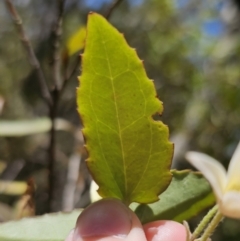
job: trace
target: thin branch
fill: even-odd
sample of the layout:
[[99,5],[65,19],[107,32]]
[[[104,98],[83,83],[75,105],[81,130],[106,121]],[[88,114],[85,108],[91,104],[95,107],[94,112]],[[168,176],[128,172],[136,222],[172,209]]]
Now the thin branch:
[[41,93],[43,98],[46,102],[48,106],[52,106],[52,99],[46,80],[39,62],[35,54],[32,46],[29,40],[26,35],[25,31],[22,24],[22,21],[16,9],[12,3],[11,0],[5,0],[6,7],[10,14],[16,26],[18,33],[26,52],[27,52],[28,58],[31,65],[35,70],[36,71],[41,90]]
[[76,71],[79,65],[80,68],[81,60],[81,56],[77,56],[79,57],[77,58],[73,67],[67,74],[66,78],[69,79],[71,79],[74,74]]
[[67,85],[69,81],[73,76],[78,68],[78,67],[80,68],[81,61],[81,57],[78,56],[75,61],[74,65],[73,66],[70,70],[66,71],[65,76],[63,80],[62,87],[61,87],[59,95],[61,96],[66,88]]
[[48,150],[48,158],[49,156],[48,165],[48,196],[47,211],[48,213],[52,211],[53,210],[55,195],[54,196],[55,192],[56,174],[55,170],[56,156],[56,140],[55,131],[56,129],[54,120],[56,116],[58,104],[58,101],[56,101],[58,98],[58,92],[55,88],[52,93],[53,100],[53,104],[50,109],[49,112],[49,116],[51,120],[51,124],[52,124],[49,135],[50,140]]
[[56,117],[60,98],[61,86],[61,63],[60,42],[62,34],[62,19],[63,17],[65,0],[57,0],[57,18],[55,27],[53,30],[53,79],[54,87],[52,93],[53,103],[49,111],[49,115],[51,120],[52,126],[49,134],[50,136],[50,141],[48,151],[49,155],[48,172],[49,170],[48,180],[49,184],[48,199],[48,212],[52,211],[54,207],[56,198],[55,195],[55,185],[57,179],[55,167],[56,163],[56,150],[55,121],[54,121]]
[[52,57],[53,65],[53,79],[55,87],[58,91],[61,87],[61,70],[60,72],[61,67],[61,63],[60,46],[60,42],[62,34],[62,21],[64,9],[64,6],[65,0],[58,0],[57,13],[57,18],[56,23],[53,30],[53,59]]
[[[49,160],[48,167],[49,175],[48,179],[49,183],[48,212],[51,212],[54,205],[54,201],[55,197],[54,195],[56,179],[55,169],[56,157],[55,148],[56,148],[55,125],[54,120],[56,116],[59,102],[61,83],[61,79],[60,77],[61,73],[60,66],[61,68],[60,51],[60,43],[62,28],[62,19],[65,0],[58,0],[57,11],[57,18],[56,25],[53,31],[53,77],[54,87],[52,91],[50,92],[44,75],[39,62],[34,52],[31,44],[25,33],[20,16],[10,0],[5,0],[6,6],[8,10],[16,25],[17,30],[24,47],[28,55],[30,63],[36,71],[40,85],[43,98],[47,103],[49,108],[49,116],[51,120],[52,126],[49,134],[50,136],[50,141],[48,151],[49,156]],[[69,78],[72,76],[70,74]]]
[[114,10],[123,0],[116,0],[109,8],[106,12],[105,17],[107,19],[109,19]]

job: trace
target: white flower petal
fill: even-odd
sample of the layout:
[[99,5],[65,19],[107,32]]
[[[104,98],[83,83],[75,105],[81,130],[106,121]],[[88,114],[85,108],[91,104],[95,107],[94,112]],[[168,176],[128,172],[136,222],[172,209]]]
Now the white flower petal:
[[232,157],[228,168],[228,172],[227,176],[228,182],[229,182],[227,186],[227,190],[231,189],[232,190],[240,191],[240,141]]
[[187,160],[196,168],[202,173],[209,182],[212,187],[214,192],[217,197],[219,201],[222,197],[224,188],[225,188],[227,176],[226,171],[222,164],[213,158],[205,154],[197,152],[187,152],[186,157]]
[[225,216],[232,218],[236,218],[240,219],[240,192],[239,192],[230,191],[225,193],[222,199],[222,202],[220,202],[219,208],[222,214]]
[[101,199],[103,198],[98,194],[97,189],[98,191],[99,187],[96,183],[96,182],[92,180],[91,182],[90,189],[90,199],[92,203],[97,201]]

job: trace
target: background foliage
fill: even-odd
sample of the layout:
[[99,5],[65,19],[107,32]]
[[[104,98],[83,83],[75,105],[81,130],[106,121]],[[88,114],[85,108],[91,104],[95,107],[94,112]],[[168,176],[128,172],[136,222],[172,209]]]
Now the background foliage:
[[[125,0],[116,8],[111,16],[110,20],[125,36],[130,46],[136,48],[140,57],[145,60],[145,66],[149,77],[154,80],[160,98],[164,104],[164,112],[161,118],[169,126],[172,140],[175,144],[175,152],[173,167],[181,169],[187,167],[183,156],[186,150],[195,150],[205,152],[220,160],[227,166],[232,153],[240,138],[240,104],[239,12],[237,2],[218,0],[210,1],[204,0],[200,2],[195,0],[145,0],[140,1],[132,0]],[[0,115],[1,121],[16,121],[23,120],[34,121],[35,128],[38,134],[24,135],[16,137],[0,134],[0,140],[1,180],[16,180],[26,182],[29,178],[33,178],[36,187],[35,200],[36,204],[34,208],[37,214],[44,214],[47,209],[47,168],[49,137],[47,133],[50,124],[44,118],[48,116],[48,110],[40,95],[39,86],[36,80],[36,74],[30,67],[16,31],[2,0],[0,6],[0,20],[1,24],[0,35]],[[90,181],[84,162],[86,154],[81,147],[83,141],[79,130],[81,126],[76,110],[75,93],[79,71],[76,71],[68,83],[60,101],[57,116],[61,121],[56,135],[57,147],[57,167],[55,171],[55,191],[53,211],[64,210],[70,210],[76,207],[85,207],[89,202],[88,190]],[[26,32],[30,39],[51,87],[51,73],[52,29],[56,16],[56,2],[44,0],[39,1],[17,0],[13,1],[23,20]],[[69,50],[69,40],[80,28],[85,26],[87,13],[92,10],[105,14],[113,2],[109,1],[72,0],[66,1],[63,19],[63,32],[61,44],[61,52],[63,71],[66,61],[73,67],[79,54]],[[0,207],[1,220],[5,221],[13,218],[21,200],[18,195],[12,196],[6,195],[3,190],[0,199],[1,203],[8,212],[4,214]],[[215,236],[215,240],[238,240],[240,234],[238,228],[239,222],[228,220]],[[38,118],[46,121],[39,126]]]

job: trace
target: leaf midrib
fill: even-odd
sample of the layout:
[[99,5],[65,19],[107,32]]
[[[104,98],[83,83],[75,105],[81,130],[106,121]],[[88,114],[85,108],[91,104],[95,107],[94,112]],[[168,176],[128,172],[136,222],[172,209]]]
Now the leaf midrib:
[[[105,40],[104,42],[103,37],[101,33],[101,31],[98,27],[99,36],[100,34],[102,44],[104,47],[104,51],[106,55],[106,58],[108,66],[110,77],[112,88],[113,93],[114,97],[114,103],[117,119],[118,137],[119,135],[121,149],[122,159],[123,164],[124,180],[125,191],[124,196],[122,192],[123,198],[124,199],[126,199],[126,197],[127,192],[128,188],[126,178],[126,168],[125,157],[123,149],[122,135],[121,134],[120,127],[119,116],[118,109],[116,101],[116,94],[114,84],[113,82],[114,78],[112,74],[112,72],[109,60],[108,53],[106,49]],[[116,183],[121,193],[121,187],[120,189],[119,185],[117,181]],[[124,200],[126,201],[128,200]]]

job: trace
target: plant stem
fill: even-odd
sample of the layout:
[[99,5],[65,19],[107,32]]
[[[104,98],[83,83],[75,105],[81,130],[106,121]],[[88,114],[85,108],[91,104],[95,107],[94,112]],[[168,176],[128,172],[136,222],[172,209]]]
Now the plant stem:
[[76,71],[81,64],[81,59],[78,55],[73,66],[70,70],[66,70],[64,76],[63,82],[60,90],[59,96],[62,96],[63,92],[64,92],[69,81],[74,75]]
[[40,87],[42,96],[45,101],[49,107],[52,105],[52,100],[50,92],[43,72],[39,62],[35,54],[32,46],[26,34],[23,26],[22,21],[16,9],[12,3],[11,0],[5,0],[6,7],[10,14],[16,26],[17,31],[28,57],[28,59],[31,65],[35,70],[36,71]]
[[216,204],[204,217],[199,224],[193,233],[191,238],[190,241],[194,241],[198,236],[199,238],[199,236],[207,225],[208,225],[210,221],[216,213],[218,211],[218,207]]
[[61,88],[61,70],[60,47],[60,43],[62,32],[62,19],[63,17],[65,0],[57,0],[57,19],[53,33],[53,57],[52,55],[53,63],[53,82],[54,86],[52,92],[52,98],[53,102],[49,110],[49,118],[50,116],[52,126],[49,134],[50,136],[50,141],[48,150],[49,154],[49,158],[48,169],[49,173],[48,180],[49,184],[48,201],[48,209],[47,207],[48,212],[56,211],[54,209],[56,199],[55,194],[55,183],[57,183],[57,177],[55,168],[56,164],[56,143],[55,121],[54,121],[56,117],[59,103]]
[[61,86],[61,81],[62,83],[61,76],[61,70],[60,72],[61,66],[61,61],[60,46],[60,42],[62,34],[62,21],[64,9],[65,0],[57,0],[57,18],[56,23],[53,30],[53,57],[52,55],[53,63],[53,79],[54,85],[57,90],[60,90]]
[[108,19],[109,19],[115,8],[117,8],[117,6],[124,0],[116,0],[110,7],[107,11],[105,15],[105,18]]
[[48,203],[47,212],[52,212],[54,207],[55,199],[55,193],[56,173],[55,167],[56,161],[56,148],[55,127],[55,123],[54,119],[56,118],[56,114],[58,106],[58,90],[54,89],[52,94],[53,100],[53,104],[49,110],[49,116],[51,120],[51,128],[49,134],[50,141],[49,144],[48,153],[49,157],[48,164],[48,173],[49,171],[48,180],[49,189],[48,192]]
[[205,230],[200,240],[201,241],[207,241],[207,240],[212,234],[220,222],[222,220],[223,216],[221,212],[217,211],[217,212],[212,220],[209,224],[207,228]]

